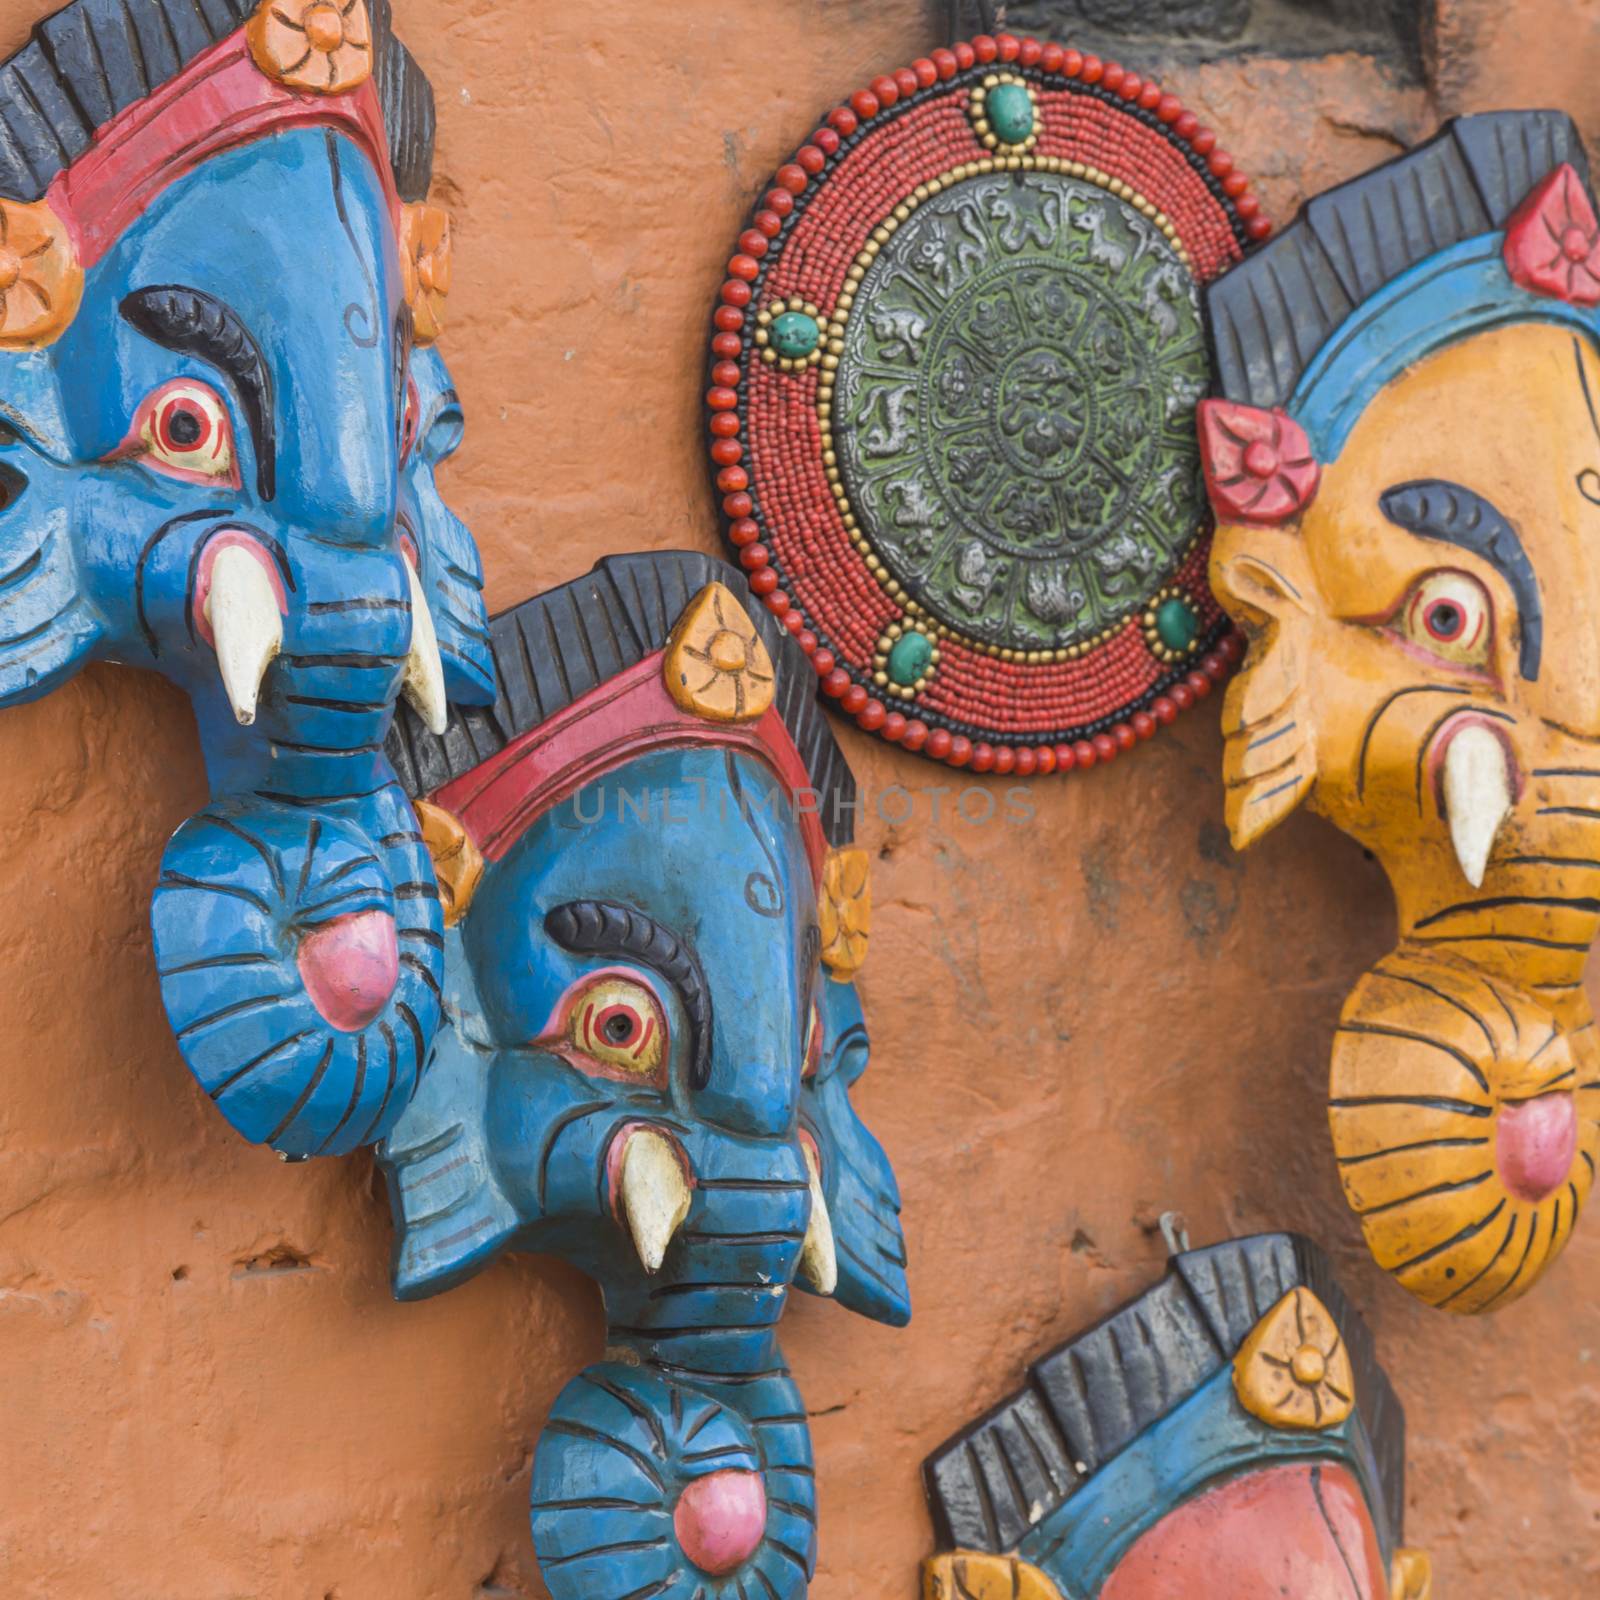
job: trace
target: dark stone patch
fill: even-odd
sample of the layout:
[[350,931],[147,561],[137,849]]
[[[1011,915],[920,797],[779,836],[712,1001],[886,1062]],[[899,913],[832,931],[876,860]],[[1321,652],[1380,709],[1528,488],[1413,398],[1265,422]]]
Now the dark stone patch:
[[1193,57],[1241,50],[1303,58],[1348,50],[1384,57],[1412,74],[1420,73],[1425,9],[1414,0],[1014,0],[1005,11],[1007,29],[1089,47],[1136,44],[1152,57]]
[[1007,26],[1013,29],[1039,26],[1047,17],[1051,23],[1094,27],[1116,32],[1225,40],[1240,38],[1249,24],[1254,0],[1023,0],[1006,7]]
[[1220,823],[1208,819],[1200,823],[1198,838],[1198,850],[1202,859],[1211,864],[1231,871],[1237,869],[1241,864],[1237,853],[1234,849],[1227,829]]
[[1104,932],[1118,931],[1118,913],[1123,894],[1123,886],[1117,877],[1106,846],[1107,840],[1103,836],[1092,845],[1080,851],[1080,866],[1083,874],[1091,918]]
[[1238,907],[1238,885],[1224,886],[1229,890],[1226,894],[1215,884],[1204,879],[1192,878],[1184,883],[1179,894],[1179,903],[1188,936],[1199,944],[1207,944],[1225,935],[1232,926]]

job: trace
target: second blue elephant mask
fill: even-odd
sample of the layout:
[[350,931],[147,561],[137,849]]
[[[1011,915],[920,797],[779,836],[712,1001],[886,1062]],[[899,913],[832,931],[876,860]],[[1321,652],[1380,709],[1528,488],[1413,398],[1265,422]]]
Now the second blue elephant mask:
[[699,555],[670,553],[608,559],[588,577],[513,609],[492,625],[501,689],[493,708],[457,713],[442,740],[405,712],[390,745],[434,851],[446,904],[444,1026],[430,1077],[380,1152],[396,1217],[395,1292],[406,1300],[444,1291],[511,1248],[561,1254],[598,1281],[606,1305],[607,1351],[560,1396],[534,1459],[533,1532],[546,1581],[559,1600],[635,1594],[800,1597],[816,1559],[816,1503],[805,1407],[783,1360],[777,1328],[793,1285],[897,1326],[910,1316],[898,1192],[888,1159],[849,1101],[869,1054],[855,976],[866,954],[870,919],[866,854],[851,843],[855,787],[819,710],[810,665],[728,566]]

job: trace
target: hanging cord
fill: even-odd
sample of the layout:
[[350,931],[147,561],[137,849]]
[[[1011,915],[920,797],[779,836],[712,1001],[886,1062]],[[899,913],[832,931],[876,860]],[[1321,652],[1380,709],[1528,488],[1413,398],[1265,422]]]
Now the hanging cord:
[[[998,14],[994,0],[974,0],[979,22],[979,33],[992,34],[1003,15],[1003,6]],[[963,17],[966,10],[966,0],[951,0],[948,7],[949,21],[949,40],[953,42],[965,36]]]

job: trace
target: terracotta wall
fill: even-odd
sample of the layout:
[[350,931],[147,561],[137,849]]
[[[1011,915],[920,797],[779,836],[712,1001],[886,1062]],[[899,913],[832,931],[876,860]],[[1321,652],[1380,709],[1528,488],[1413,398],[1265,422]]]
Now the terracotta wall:
[[[1222,830],[1215,715],[1206,707],[1132,759],[1090,776],[1036,783],[1032,824],[975,826],[932,811],[945,772],[850,731],[843,736],[869,797],[896,782],[920,791],[911,823],[865,825],[877,858],[877,934],[864,985],[877,1052],[858,1099],[897,1162],[907,1200],[916,1321],[896,1334],[805,1298],[789,1313],[787,1347],[812,1410],[824,1517],[817,1600],[910,1599],[930,1534],[917,1471],[924,1452],[1016,1382],[1025,1360],[1143,1288],[1162,1270],[1157,1213],[1181,1207],[1197,1241],[1289,1225],[1329,1244],[1378,1333],[1413,1419],[1410,1537],[1435,1551],[1441,1600],[1537,1600],[1592,1592],[1600,1571],[1600,1223],[1591,1220],[1538,1293],[1485,1324],[1462,1324],[1414,1305],[1372,1268],[1337,1189],[1322,1112],[1329,1032],[1348,985],[1392,935],[1387,891],[1356,845],[1303,817],[1237,859]],[[558,1388],[601,1349],[596,1297],[584,1280],[544,1260],[506,1262],[441,1301],[401,1308],[385,1287],[390,1221],[368,1156],[292,1168],[236,1142],[191,1084],[162,1023],[145,909],[162,841],[204,796],[186,703],[152,678],[102,668],[36,706],[0,716],[0,1039],[0,1591],[10,1600],[440,1600],[539,1595],[524,1516],[531,1445]],[[926,0],[621,0],[605,7],[544,0],[394,0],[409,43],[433,74],[441,109],[440,184],[458,213],[458,286],[446,346],[471,412],[470,438],[446,485],[482,542],[496,606],[578,573],[602,552],[713,541],[698,414],[705,310],[750,195],[835,98],[936,42]],[[1276,215],[1468,107],[1559,103],[1600,137],[1598,0],[1441,0],[1436,97],[1355,56],[1292,64],[1266,58],[1173,71],[1171,85],[1222,130]],[[0,0],[0,49],[18,44],[42,0]]]

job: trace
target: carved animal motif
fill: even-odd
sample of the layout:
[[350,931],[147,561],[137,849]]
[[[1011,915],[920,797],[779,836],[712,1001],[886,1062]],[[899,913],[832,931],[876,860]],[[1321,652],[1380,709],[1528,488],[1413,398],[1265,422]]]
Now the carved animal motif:
[[1404,1418],[1368,1332],[1333,1279],[1327,1258],[1306,1239],[1270,1234],[1178,1254],[1163,1281],[1093,1329],[1035,1362],[1024,1386],[939,1449],[924,1466],[940,1552],[923,1564],[924,1600],[1168,1600],[1202,1593],[1246,1600],[1427,1600],[1432,1566],[1424,1552],[1402,1547],[1405,1501]]
[[1133,255],[1129,264],[1136,267],[1145,254],[1156,247],[1165,237],[1159,228],[1140,215],[1124,214],[1123,220],[1137,241]]
[[[928,229],[909,257],[912,268],[930,279],[941,297],[947,297],[985,258],[981,238],[973,235],[964,208],[939,216],[937,225]],[[919,290],[925,289],[912,278],[907,278]]]
[[878,353],[884,360],[895,361],[903,358],[909,361],[915,360],[920,343],[927,333],[927,319],[911,308],[891,306],[873,309],[870,323],[879,342]]
[[1044,568],[1033,567],[1028,570],[1024,585],[1025,598],[1030,611],[1042,620],[1061,625],[1074,617],[1084,604],[1086,597],[1080,589],[1069,589],[1062,569],[1056,567]]
[[1157,552],[1125,530],[1121,530],[1094,551],[1094,560],[1097,567],[1110,580],[1103,586],[1106,592],[1115,593],[1125,587],[1128,577],[1134,573],[1147,575],[1155,568],[1160,558]]
[[894,507],[890,518],[894,526],[906,532],[905,547],[924,555],[930,554],[936,543],[938,534],[949,526],[949,516],[933,497],[921,478],[905,478],[891,481],[884,490],[885,503]]
[[861,412],[860,423],[864,427],[875,414],[879,422],[862,438],[861,447],[864,454],[877,458],[892,457],[903,453],[911,445],[915,423],[916,393],[910,386],[895,389],[878,389]]
[[941,295],[949,294],[954,272],[954,263],[947,238],[942,230],[931,228],[924,233],[908,256],[909,273],[898,268],[886,278],[886,282],[896,279],[915,284],[917,273],[930,279]]
[[989,593],[1006,569],[1006,564],[994,558],[982,544],[972,539],[962,546],[956,557],[955,575],[958,581],[952,586],[951,593],[961,604],[974,613],[980,612],[987,602]]
[[1073,211],[1072,225],[1075,229],[1088,235],[1090,240],[1089,253],[1091,259],[1097,263],[1107,266],[1114,272],[1119,272],[1129,263],[1128,247],[1107,235],[1107,213],[1101,205],[1091,203]]
[[1007,187],[990,192],[987,206],[989,217],[999,225],[998,235],[1004,251],[1015,254],[1031,246],[1040,250],[1050,250],[1060,229],[1060,195],[1054,191]]
[[[1557,113],[1502,113],[1460,120],[1411,155],[1313,203],[1304,217],[1210,294],[1225,398],[1203,406],[1201,432],[1220,527],[1211,567],[1215,589],[1251,639],[1246,667],[1226,699],[1228,822],[1242,848],[1306,803],[1376,855],[1397,894],[1401,943],[1350,994],[1335,1041],[1330,1117],[1345,1190],[1378,1260],[1414,1295],[1459,1314],[1496,1310],[1523,1295],[1558,1258],[1588,1200],[1600,1147],[1600,1049],[1582,979],[1600,908],[1600,670],[1593,619],[1600,613],[1600,236],[1577,132]],[[1349,251],[1385,268],[1358,305],[1324,290]],[[1453,194],[1403,228],[1392,196]],[[1309,287],[1267,309],[1261,276]]]
[[448,276],[448,227],[425,203],[432,158],[432,91],[377,7],[358,1],[309,35],[294,20],[305,7],[149,0],[145,40],[120,6],[80,0],[45,21],[0,78],[0,92],[39,135],[0,149],[0,207],[9,239],[43,241],[0,308],[0,380],[8,423],[0,449],[7,494],[0,528],[0,705],[41,697],[94,659],[155,668],[190,695],[213,799],[168,845],[152,912],[163,998],[185,1059],[235,1128],[290,1155],[343,1151],[386,1131],[422,1072],[439,1016],[439,914],[429,858],[381,748],[397,696],[407,693],[442,727],[448,693],[478,703],[491,698],[479,569],[470,537],[439,499],[432,472],[460,435],[460,413],[441,362],[413,346],[436,335]]
[[[812,694],[783,692],[807,661],[722,563],[687,553],[608,559],[589,577],[496,618],[492,632],[503,692],[490,714],[459,714],[443,740],[406,713],[390,749],[430,816],[450,815],[487,864],[445,937],[449,1017],[429,1079],[380,1153],[397,1221],[394,1288],[406,1300],[450,1288],[511,1247],[562,1254],[601,1284],[607,1317],[606,1354],[559,1395],[533,1461],[534,1544],[555,1600],[617,1600],[646,1593],[803,1596],[815,1561],[817,1506],[804,1403],[783,1362],[777,1327],[795,1285],[894,1325],[909,1317],[897,1188],[886,1156],[852,1110],[848,1091],[867,1065],[868,1041],[853,983],[868,941],[867,860],[848,843],[853,785]],[[524,665],[526,640],[541,640],[555,670],[535,678]]]
[[1148,276],[1140,303],[1142,308],[1156,326],[1162,339],[1171,339],[1178,333],[1179,321],[1171,303],[1175,299],[1193,294],[1191,282],[1181,270],[1170,263],[1164,263]]

